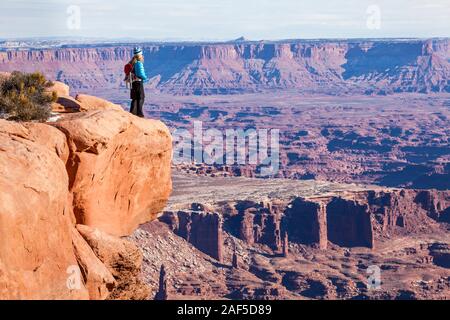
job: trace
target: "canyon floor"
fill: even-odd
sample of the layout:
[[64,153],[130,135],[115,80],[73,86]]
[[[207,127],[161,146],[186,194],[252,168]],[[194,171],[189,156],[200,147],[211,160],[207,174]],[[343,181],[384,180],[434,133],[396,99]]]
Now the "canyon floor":
[[[235,232],[232,226],[224,224],[222,253],[223,257],[220,262],[175,233],[165,220],[161,219],[141,226],[130,238],[144,251],[144,279],[153,289],[152,296],[157,292],[161,264],[166,267],[169,299],[389,299],[450,299],[450,271],[448,261],[450,250],[450,227],[447,223],[433,224],[432,232],[425,229],[403,234],[394,232],[376,236],[376,248],[358,247],[346,248],[329,242],[326,250],[293,241],[289,242],[288,256],[284,256],[266,244],[243,241]],[[338,196],[372,190],[383,192],[386,188],[365,185],[332,183],[311,180],[301,181],[282,179],[263,180],[240,177],[207,177],[173,171],[174,191],[167,207],[167,211],[181,210],[196,206],[202,210],[216,211],[225,216],[228,209],[241,201],[271,203],[288,202],[299,196],[308,198]],[[372,267],[380,271],[380,287],[370,287]],[[233,252],[236,252],[238,267],[232,268]]]
[[[393,187],[406,187],[426,189],[436,188],[442,190],[450,189],[450,149],[449,145],[450,127],[450,95],[446,93],[438,94],[399,94],[386,96],[324,95],[305,95],[293,90],[252,94],[201,96],[176,96],[148,92],[146,103],[146,116],[160,119],[168,125],[171,130],[186,129],[192,132],[194,121],[201,121],[204,130],[213,128],[225,133],[227,129],[280,129],[280,169],[275,177],[297,179],[313,179],[349,183],[375,184]],[[185,171],[195,170],[200,174],[227,174],[235,176],[259,176],[259,167],[252,165],[240,166],[204,165],[200,168],[184,167]],[[102,94],[127,108],[128,103],[126,91],[114,94],[109,91]]]

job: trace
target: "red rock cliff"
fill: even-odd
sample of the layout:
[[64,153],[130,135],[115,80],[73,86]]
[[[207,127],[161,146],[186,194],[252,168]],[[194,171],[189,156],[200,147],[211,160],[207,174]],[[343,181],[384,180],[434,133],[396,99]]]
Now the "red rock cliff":
[[123,111],[113,110],[104,110],[75,114],[52,126],[45,124],[26,123],[22,124],[0,120],[0,299],[146,299],[149,292],[146,286],[138,280],[143,255],[128,241],[115,237],[129,234],[141,223],[153,220],[165,205],[171,191],[170,163],[171,159],[171,137],[169,131],[161,122],[141,119]]
[[[450,56],[449,40],[323,41],[293,41],[280,42],[254,42],[230,44],[167,44],[163,45],[143,44],[146,68],[152,80],[151,84],[161,90],[176,93],[193,93],[202,94],[253,91],[257,89],[292,88],[308,91],[323,91],[337,93],[352,90],[369,94],[376,93],[411,92],[450,92],[450,88],[447,80],[450,76],[450,66],[448,60]],[[0,52],[0,71],[28,71],[41,70],[52,79],[65,82],[76,89],[115,88],[121,85],[123,65],[130,59],[131,47],[117,46],[64,48],[40,50]]]

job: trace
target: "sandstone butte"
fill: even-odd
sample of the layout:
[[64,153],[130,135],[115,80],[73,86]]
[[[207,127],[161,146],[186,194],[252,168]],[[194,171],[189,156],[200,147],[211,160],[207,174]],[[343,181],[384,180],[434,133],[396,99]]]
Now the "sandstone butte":
[[[170,168],[172,142],[170,132],[164,124],[158,121],[141,119],[114,107],[109,108],[102,105],[101,109],[67,115],[52,125],[40,123],[17,123],[0,120],[0,235],[0,299],[147,299],[149,290],[139,279],[142,255],[132,243],[119,237],[131,234],[139,224],[153,220],[164,207],[171,192],[171,181]],[[68,94],[68,88],[60,85],[58,95]],[[89,99],[92,108],[94,99]]]

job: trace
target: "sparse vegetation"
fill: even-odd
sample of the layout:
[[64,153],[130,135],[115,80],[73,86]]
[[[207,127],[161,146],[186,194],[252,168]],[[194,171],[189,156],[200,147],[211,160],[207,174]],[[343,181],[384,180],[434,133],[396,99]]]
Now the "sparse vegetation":
[[47,120],[50,115],[51,109],[51,103],[56,101],[57,98],[56,93],[50,93],[45,90],[53,85],[40,73],[32,73],[28,74],[19,72],[13,72],[10,76],[4,79],[0,82],[0,117],[10,120],[21,121],[33,121],[31,120],[43,121]]

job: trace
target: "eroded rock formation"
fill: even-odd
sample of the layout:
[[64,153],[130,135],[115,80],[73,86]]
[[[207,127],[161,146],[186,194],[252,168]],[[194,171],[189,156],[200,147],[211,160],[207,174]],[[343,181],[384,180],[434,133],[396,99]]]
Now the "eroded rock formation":
[[445,243],[433,243],[429,248],[430,254],[433,258],[434,264],[435,264],[444,268],[450,268],[450,245]]
[[323,202],[317,201],[319,202],[310,201],[303,198],[296,198],[287,208],[283,220],[284,228],[289,235],[291,239],[300,243],[312,245],[317,245],[322,249],[326,249],[328,241],[327,228],[326,206]]
[[[151,85],[165,91],[176,93],[210,94],[215,93],[236,93],[261,89],[300,89],[306,91],[344,92],[350,90],[363,93],[424,92],[450,92],[447,80],[450,73],[448,39],[422,40],[412,39],[408,41],[397,40],[325,41],[326,40],[308,41],[297,40],[278,42],[242,42],[223,44],[141,44],[146,58],[146,69],[150,70]],[[131,58],[132,48],[120,44],[116,46],[61,48],[38,50],[20,50],[0,52],[0,70],[13,71],[19,67],[25,71],[34,71],[37,63],[51,79],[63,81],[78,89],[100,87],[117,89],[123,77],[121,73],[122,67]]]
[[414,202],[420,205],[427,213],[430,217],[437,221],[447,222],[450,223],[450,192],[438,192],[434,190],[423,190],[418,193],[415,198]]
[[207,254],[222,263],[223,255],[222,251],[223,243],[222,219],[219,214],[202,211],[179,211],[177,212],[167,212],[159,219],[169,224],[171,228],[176,234],[185,239],[201,251]]
[[282,256],[286,258],[289,256],[289,241],[288,234],[289,233],[285,232],[282,243]]
[[166,273],[164,265],[162,265],[160,270],[159,285],[158,291],[156,295],[155,296],[155,300],[159,300],[163,301],[164,300],[168,300],[168,291],[167,282]]
[[381,236],[392,233],[401,235],[431,231],[436,227],[436,222],[446,221],[450,205],[448,201],[450,192],[431,190],[408,190],[367,191],[349,193],[340,197],[331,197],[307,199],[297,198],[288,205],[283,218],[283,226],[294,241],[305,244],[313,244],[326,250],[328,241],[343,247],[356,247],[360,246],[371,248],[375,247],[375,235]]
[[238,228],[238,237],[250,244],[256,243],[260,243],[268,245],[275,251],[282,251],[281,230],[281,224],[282,206],[276,203],[256,203],[247,201],[243,201],[236,204],[237,215],[230,219],[235,220],[230,223]]
[[329,241],[343,247],[363,247],[374,248],[372,217],[366,205],[357,203],[356,201],[338,198],[334,198],[327,204],[327,232]]
[[108,101],[97,97],[84,94],[77,94],[75,98],[75,100],[79,102],[80,104],[80,111],[104,110],[112,109],[113,110],[122,110],[121,106]]
[[104,261],[100,260],[97,254],[93,252],[92,247],[82,237],[77,229],[71,227],[72,233],[72,241],[79,268],[80,268],[84,283],[89,292],[89,298],[93,300],[103,300],[109,297],[111,292],[116,289],[117,283],[111,272],[104,263]]
[[[0,233],[2,237],[0,247],[0,299],[147,299],[150,291],[140,279],[142,256],[140,249],[130,242],[117,237],[131,232],[140,223],[152,220],[164,205],[171,190],[170,166],[171,152],[171,138],[166,127],[160,122],[140,119],[118,110],[106,110],[74,115],[53,126],[36,123],[17,123],[0,120]],[[67,88],[63,86],[57,90],[65,94]]]
[[89,245],[94,253],[103,263],[115,279],[116,284],[110,293],[107,298],[117,300],[143,300],[149,298],[149,288],[141,280],[140,275],[143,257],[141,251],[137,248],[135,244],[127,240],[121,239],[103,232],[98,229],[94,229],[84,225],[77,225],[76,228],[81,235]]
[[[72,290],[66,285],[67,275],[66,271],[69,267],[78,265],[72,245],[72,239],[70,218],[71,210],[68,201],[68,176],[63,163],[53,148],[38,143],[33,140],[34,133],[39,137],[39,131],[56,130],[55,139],[61,138],[57,130],[42,124],[34,126],[31,130],[20,124],[0,120],[0,232],[1,236],[0,247],[0,299],[89,299],[89,292],[84,286],[77,290]],[[64,139],[57,142],[63,144]]]
[[69,188],[73,197],[73,206],[77,223],[99,228],[111,234],[119,236],[129,235],[139,224],[154,219],[157,213],[163,209],[171,191],[170,163],[171,159],[171,136],[164,124],[159,121],[141,119],[122,111],[106,110],[75,114],[56,123],[56,127],[66,134],[70,152],[67,167],[69,178]]

